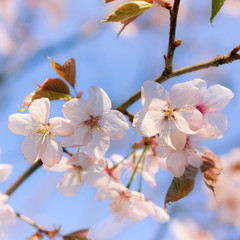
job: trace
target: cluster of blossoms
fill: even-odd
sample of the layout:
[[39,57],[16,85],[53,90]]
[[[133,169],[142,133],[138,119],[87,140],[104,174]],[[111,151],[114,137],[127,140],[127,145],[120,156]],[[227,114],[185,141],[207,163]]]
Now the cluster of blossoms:
[[[10,225],[14,225],[16,222],[16,215],[13,209],[8,205],[6,203],[8,199],[8,196],[5,194],[1,194],[0,192],[0,239],[5,239],[5,233],[4,228]],[[4,182],[9,176],[12,170],[12,166],[8,164],[0,164],[0,183]]]
[[147,80],[142,88],[142,101],[143,109],[135,115],[133,123],[138,134],[145,137],[151,137],[157,135],[158,146],[156,148],[157,155],[162,158],[166,158],[167,169],[176,177],[180,177],[184,172],[186,166],[191,165],[197,168],[202,165],[201,157],[203,153],[203,149],[200,143],[210,139],[222,137],[227,127],[227,120],[225,115],[221,112],[233,96],[232,91],[227,88],[217,84],[207,88],[206,81],[199,79],[194,79],[193,81],[177,84],[172,87],[168,93],[160,84]]
[[[26,136],[21,147],[24,157],[29,164],[41,159],[46,170],[55,171],[66,171],[56,189],[67,196],[75,196],[84,183],[92,187],[99,188],[95,199],[104,200],[111,199],[110,208],[117,221],[121,221],[124,216],[136,221],[140,221],[149,216],[161,222],[169,221],[169,217],[165,211],[149,200],[146,200],[141,192],[141,182],[142,176],[151,187],[156,187],[155,175],[160,168],[167,169],[176,177],[180,177],[185,172],[185,167],[190,164],[195,167],[200,167],[203,150],[200,143],[209,139],[222,137],[227,125],[225,115],[220,112],[228,103],[233,96],[232,92],[223,86],[217,85],[207,88],[205,80],[196,79],[192,81],[174,85],[169,93],[158,83],[146,81],[142,89],[142,101],[143,109],[134,115],[133,124],[137,133],[143,137],[142,141],[134,144],[134,151],[126,158],[116,154],[109,159],[103,158],[109,147],[111,139],[115,140],[122,139],[126,136],[129,126],[127,121],[122,113],[112,109],[111,101],[105,92],[100,88],[93,86],[89,88],[89,97],[88,102],[81,98],[71,100],[63,105],[63,112],[65,119],[58,117],[51,118],[48,123],[50,103],[47,98],[38,99],[31,103],[28,114],[14,114],[9,117],[9,129],[16,134],[22,134]],[[69,159],[63,156],[63,148],[68,147],[83,147],[86,152],[78,152]],[[136,174],[140,175],[139,191],[137,192],[129,189],[133,179]],[[125,169],[132,175],[126,188],[120,178]],[[57,139],[58,135],[63,138],[61,142]]]

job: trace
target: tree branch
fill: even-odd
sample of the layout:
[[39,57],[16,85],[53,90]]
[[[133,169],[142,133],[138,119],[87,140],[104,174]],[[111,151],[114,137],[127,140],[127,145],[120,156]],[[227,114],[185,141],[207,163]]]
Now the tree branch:
[[168,51],[166,60],[165,64],[165,68],[164,72],[168,74],[172,72],[173,64],[173,58],[174,52],[176,47],[174,43],[175,43],[175,38],[177,22],[178,10],[179,10],[180,0],[175,0],[173,7],[170,11],[170,29],[169,36]]
[[8,187],[10,188],[4,193],[9,196],[25,181],[35,170],[36,170],[42,165],[42,161],[40,159],[36,162],[25,172],[14,182],[12,186]]
[[[218,56],[208,61],[198,64],[174,70],[169,74],[167,75],[163,72],[160,76],[153,80],[154,81],[160,83],[162,83],[168,79],[178,76],[186,74],[192,72],[213,67],[217,67],[221,65],[230,63],[237,60],[240,60],[240,54],[238,53],[236,54],[228,54],[220,56]],[[141,96],[141,92],[139,91],[138,91],[127,100],[117,107],[115,109],[123,113],[124,114],[127,108],[137,101]]]

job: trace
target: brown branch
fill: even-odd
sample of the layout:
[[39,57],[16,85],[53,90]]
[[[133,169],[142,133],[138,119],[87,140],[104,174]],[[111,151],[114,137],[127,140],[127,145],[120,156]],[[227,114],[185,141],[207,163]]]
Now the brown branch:
[[165,67],[164,73],[168,74],[172,72],[173,64],[173,57],[176,46],[175,45],[175,38],[177,22],[178,10],[179,10],[180,0],[175,0],[173,7],[170,11],[170,28],[169,37],[168,50]]
[[[167,75],[163,72],[160,76],[153,80],[154,81],[160,83],[162,83],[168,79],[185,74],[196,71],[209,68],[212,67],[217,67],[221,65],[230,63],[237,60],[240,60],[240,54],[238,53],[236,54],[228,54],[220,56],[218,56],[208,61],[198,64],[178,69],[173,71],[169,74]],[[125,113],[125,110],[134,103],[141,97],[141,93],[142,92],[138,91],[127,100],[123,103],[114,109],[121,111],[119,112]]]
[[10,188],[4,193],[9,196],[25,181],[35,170],[36,170],[42,165],[42,161],[40,159],[36,162],[25,172],[14,182],[12,186],[8,187]]

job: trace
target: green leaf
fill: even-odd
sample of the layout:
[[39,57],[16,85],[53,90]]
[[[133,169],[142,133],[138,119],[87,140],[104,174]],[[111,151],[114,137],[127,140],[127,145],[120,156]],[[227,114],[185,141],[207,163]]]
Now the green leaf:
[[167,204],[169,204],[171,202],[175,202],[183,198],[189,194],[192,190],[194,186],[195,179],[198,171],[198,168],[192,167],[190,164],[186,169],[183,175],[179,178],[174,177],[168,190],[167,194],[165,198],[164,207],[165,205],[165,209],[167,212]]
[[113,13],[108,15],[105,20],[101,21],[101,23],[106,22],[118,22],[123,20],[126,19],[134,17],[140,14],[154,6],[154,5],[151,4],[145,1],[132,1],[123,4],[118,7]]
[[212,24],[212,22],[213,20],[222,7],[225,1],[226,0],[212,0],[212,11],[210,20]]

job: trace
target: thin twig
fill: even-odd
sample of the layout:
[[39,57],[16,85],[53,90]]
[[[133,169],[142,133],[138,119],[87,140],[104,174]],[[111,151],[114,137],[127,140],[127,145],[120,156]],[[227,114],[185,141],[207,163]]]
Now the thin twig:
[[[233,55],[232,54],[228,54],[220,56],[218,56],[208,61],[198,64],[190,66],[189,66],[175,70],[173,70],[171,74],[167,75],[166,76],[163,72],[160,76],[153,80],[154,81],[160,83],[162,83],[168,79],[178,76],[186,74],[192,72],[213,67],[217,67],[221,65],[230,63],[237,60],[240,60],[240,54],[238,53]],[[139,91],[138,91],[127,100],[123,103],[114,109],[121,111],[119,112],[125,113],[126,109],[138,100],[141,96],[141,92]]]
[[36,228],[41,232],[45,232],[45,229],[37,224],[27,217],[21,214],[17,213],[16,212],[17,217],[21,219],[25,222],[31,225]]
[[36,162],[25,172],[14,182],[12,186],[8,187],[10,188],[4,193],[9,196],[25,181],[35,170],[36,170],[42,165],[42,161],[40,159]]
[[174,43],[175,43],[175,38],[177,22],[178,10],[179,10],[180,0],[175,0],[173,7],[170,11],[170,28],[169,37],[168,50],[165,67],[164,73],[170,74],[172,72],[173,64],[173,58],[174,52],[176,47]]

